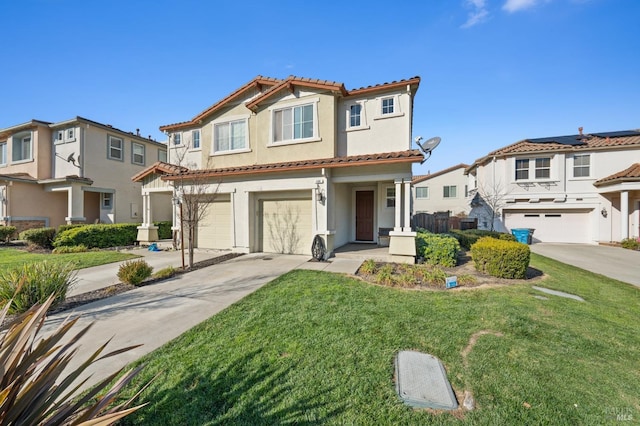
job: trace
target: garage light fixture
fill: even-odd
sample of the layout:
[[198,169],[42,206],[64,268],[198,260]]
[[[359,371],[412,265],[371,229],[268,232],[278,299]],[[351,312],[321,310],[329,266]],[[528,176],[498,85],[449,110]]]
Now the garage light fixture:
[[605,207],[603,207],[600,213],[601,213],[601,214],[605,219],[608,215],[608,213]]

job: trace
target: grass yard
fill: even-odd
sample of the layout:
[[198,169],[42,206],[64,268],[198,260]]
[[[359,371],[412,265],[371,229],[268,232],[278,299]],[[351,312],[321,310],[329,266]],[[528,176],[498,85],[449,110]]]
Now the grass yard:
[[0,248],[0,268],[7,269],[23,265],[25,263],[39,262],[45,260],[49,262],[64,263],[72,262],[76,265],[76,269],[81,269],[94,266],[116,262],[139,257],[131,254],[108,250],[102,251],[91,251],[79,253],[57,254],[31,253],[24,250],[20,250],[8,248]]
[[[174,425],[373,424],[479,424],[616,424],[617,414],[640,420],[640,289],[532,254],[532,266],[545,272],[548,276],[531,283],[462,291],[416,291],[374,286],[348,277],[313,271],[292,271],[142,359],[147,365],[128,393],[129,397],[145,382],[160,372],[160,376],[141,394],[141,400],[150,404],[125,420],[124,424]],[[465,389],[474,393],[477,409],[471,412],[439,413],[413,409],[403,404],[395,394],[393,359],[398,350],[413,349],[432,354],[442,359],[460,403]],[[551,296],[546,300],[536,299],[531,284],[569,292],[583,297],[587,303]],[[469,346],[473,335],[478,336],[475,345]]]

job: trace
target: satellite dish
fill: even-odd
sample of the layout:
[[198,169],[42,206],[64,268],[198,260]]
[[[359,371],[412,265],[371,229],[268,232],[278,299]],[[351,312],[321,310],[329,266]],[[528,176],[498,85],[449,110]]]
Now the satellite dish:
[[75,163],[74,153],[73,152],[68,156],[66,161],[71,163]]
[[426,156],[421,163],[422,164],[430,157],[433,150],[438,146],[441,141],[441,138],[436,136],[429,139],[425,142],[421,144],[422,137],[418,136],[415,140],[416,143],[421,150]]

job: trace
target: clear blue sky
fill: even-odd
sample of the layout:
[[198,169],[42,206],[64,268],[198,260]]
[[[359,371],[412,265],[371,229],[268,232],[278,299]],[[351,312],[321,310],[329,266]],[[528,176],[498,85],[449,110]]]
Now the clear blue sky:
[[0,38],[3,65],[0,69],[0,129],[34,119],[58,122],[78,115],[130,131],[140,127],[142,134],[165,140],[158,126],[188,119],[258,75],[283,78],[289,75],[340,81],[349,89],[420,75],[422,82],[415,100],[414,136],[442,136],[442,142],[427,163],[413,170],[418,174],[437,171],[462,162],[469,163],[495,149],[526,138],[574,134],[580,125],[588,132],[640,129],[640,0],[439,0],[346,2],[342,1],[152,1],[0,0],[3,32]]

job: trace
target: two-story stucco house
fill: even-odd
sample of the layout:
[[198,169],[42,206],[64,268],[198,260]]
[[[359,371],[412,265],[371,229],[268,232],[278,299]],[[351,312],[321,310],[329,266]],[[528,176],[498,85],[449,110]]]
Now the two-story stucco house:
[[[15,226],[21,231],[29,228],[47,226],[55,227],[67,223],[91,223],[140,222],[142,218],[140,184],[131,183],[130,176],[159,160],[166,160],[167,152],[165,145],[140,136],[80,117],[56,123],[33,120],[22,124],[0,129],[0,219],[3,224]],[[171,220],[171,208],[165,214],[165,220]]]
[[467,215],[470,211],[470,207],[468,197],[468,178],[465,171],[468,165],[462,163],[443,170],[425,175],[420,175],[414,176],[412,181],[413,213],[429,213],[450,211],[452,215]]
[[[550,242],[593,243],[617,241],[640,235],[640,131],[623,131],[583,134],[581,127],[578,135],[531,139],[524,140],[492,152],[474,162],[467,170],[470,177],[470,188],[497,198],[499,210],[495,222],[496,229],[509,230],[516,228],[534,228],[533,241]],[[477,215],[480,227],[490,227],[483,209],[481,197],[475,196],[471,216]]]
[[143,194],[146,198],[144,219],[140,239],[152,239],[153,197],[171,190],[176,182],[205,177],[217,193],[198,229],[197,242],[199,247],[229,249],[240,252],[281,252],[310,254],[313,238],[318,235],[323,239],[328,257],[335,248],[351,242],[377,243],[380,228],[392,228],[390,253],[410,262],[415,254],[414,234],[410,230],[410,201],[411,165],[424,159],[420,151],[411,149],[413,100],[420,81],[419,77],[350,90],[341,83],[290,76],[284,80],[259,76],[188,121],[162,126],[161,130],[169,135],[169,162],[189,168],[181,173],[170,173],[170,165],[156,164],[133,178],[143,183]]

